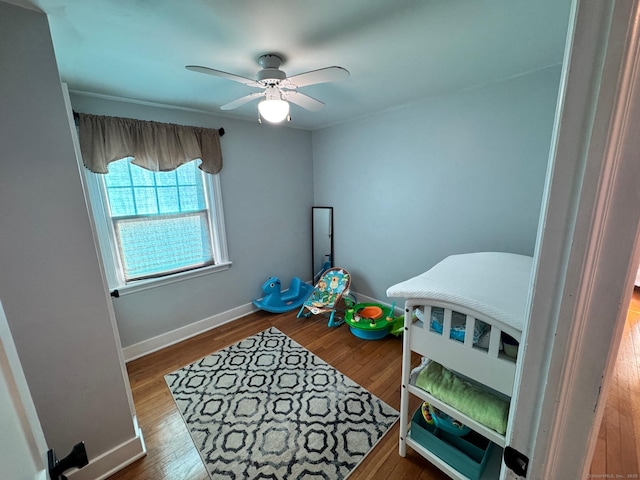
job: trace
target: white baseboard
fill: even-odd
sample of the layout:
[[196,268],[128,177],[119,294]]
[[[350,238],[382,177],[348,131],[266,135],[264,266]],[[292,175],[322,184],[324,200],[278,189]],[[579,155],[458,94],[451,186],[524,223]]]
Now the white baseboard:
[[208,331],[214,328],[237,319],[245,316],[256,311],[252,303],[249,303],[193,323],[177,329],[123,348],[125,362],[131,361],[180,342],[192,337]]
[[95,458],[90,458],[89,464],[81,469],[72,470],[65,474],[69,480],[103,480],[107,478],[130,464],[146,455],[146,449],[141,430],[136,426],[136,436],[133,438],[102,454]]
[[[252,313],[258,310],[251,303],[249,303],[174,330],[123,348],[125,362],[129,362],[175,344]],[[353,292],[356,297],[358,303],[376,303],[389,306],[389,305],[374,298]],[[400,307],[395,309],[396,314],[402,314],[402,304]]]
[[357,292],[352,292],[356,299],[357,303],[378,303],[383,305],[387,305],[383,302],[380,302],[380,301],[376,299]]

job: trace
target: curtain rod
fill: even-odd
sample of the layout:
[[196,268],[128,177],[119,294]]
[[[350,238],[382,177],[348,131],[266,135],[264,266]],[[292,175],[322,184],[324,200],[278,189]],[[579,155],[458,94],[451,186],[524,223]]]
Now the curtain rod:
[[[77,126],[77,123],[79,116],[78,112],[74,111],[72,111],[74,120],[76,123]],[[224,128],[219,128],[218,130],[217,128],[220,137],[224,136],[225,132]]]

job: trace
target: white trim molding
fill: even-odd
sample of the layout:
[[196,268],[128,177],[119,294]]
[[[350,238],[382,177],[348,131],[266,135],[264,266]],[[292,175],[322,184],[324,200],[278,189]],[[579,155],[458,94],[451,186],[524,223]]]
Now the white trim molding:
[[2,305],[0,300],[0,393],[0,404],[0,423],[2,427],[0,431],[0,464],[2,464],[2,475],[25,477],[33,474],[36,479],[40,477],[46,478],[46,467],[47,445],[33,400],[30,394],[29,388]]
[[[508,445],[530,458],[527,479],[568,478],[587,478],[620,341],[640,255],[640,165],[637,161],[640,139],[634,131],[640,123],[640,85],[639,81],[640,49],[638,41],[639,1],[619,2],[593,2],[575,0],[570,31],[570,47],[567,51],[542,216],[535,256],[534,282],[523,354],[519,357],[518,388],[512,402],[512,417],[507,434]],[[501,478],[519,479],[512,471],[503,470]],[[608,472],[614,475],[628,472]]]
[[[552,364],[560,375],[559,387],[545,395],[543,410],[554,409],[553,421],[550,425],[550,436],[546,451],[537,448],[535,457],[544,461],[543,478],[566,478],[574,472],[584,479],[588,475],[623,330],[638,263],[638,240],[640,221],[640,188],[640,169],[636,159],[640,144],[636,129],[640,122],[640,85],[638,73],[640,65],[640,50],[638,26],[640,19],[640,3],[633,2],[617,2],[612,17],[594,121],[593,135],[589,149],[573,244],[567,272],[567,286],[559,315],[574,319],[567,334],[564,359],[557,358]],[[585,459],[578,471],[569,459]],[[608,472],[615,475],[630,472]]]
[[160,350],[230,322],[243,317],[257,311],[253,305],[249,303],[179,328],[157,336],[123,348],[125,362],[129,362]]
[[136,436],[95,458],[90,458],[89,464],[81,469],[74,469],[65,474],[69,480],[104,480],[146,455],[146,449],[141,431],[137,425],[137,422],[134,416],[134,422],[136,426]]
[[[246,316],[257,311],[253,304],[249,303],[179,328],[129,346],[123,347],[123,351],[125,362],[129,362],[163,349],[228,323]],[[368,302],[389,305],[374,298],[359,294],[353,292],[358,302],[363,303]],[[396,314],[402,314],[402,309],[400,308],[396,309]]]

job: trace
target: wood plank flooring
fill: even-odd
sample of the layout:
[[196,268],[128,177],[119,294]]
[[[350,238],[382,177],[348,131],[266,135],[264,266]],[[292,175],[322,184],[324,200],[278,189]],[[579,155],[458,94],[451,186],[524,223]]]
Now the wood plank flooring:
[[640,289],[636,288],[633,294],[629,309],[613,377],[606,401],[606,405],[590,470],[591,478],[640,478],[640,308]]
[[[351,334],[347,326],[329,329],[325,318],[320,316],[296,320],[294,311],[281,315],[257,312],[171,347],[128,363],[127,367],[139,424],[142,429],[148,453],[145,457],[108,478],[114,480],[148,479],[159,480],[209,480],[208,475],[188,433],[164,380],[164,375],[225,347],[272,326],[278,329],[396,409],[400,408],[400,388],[402,340],[392,336],[376,341],[361,340]],[[405,459],[398,455],[399,426],[397,422],[351,475],[349,480],[380,479],[445,480],[446,476],[409,448]],[[412,407],[417,408],[419,401],[415,400]],[[419,364],[419,357],[414,357],[415,364]]]
[[[129,363],[127,367],[139,424],[142,429],[148,455],[108,478],[112,480],[148,479],[153,480],[209,480],[208,476],[165,383],[164,375],[240,340],[272,326],[277,328],[386,402],[399,411],[402,341],[391,336],[379,341],[361,340],[352,335],[346,325],[329,330],[325,318],[295,319],[295,311],[280,315],[258,312]],[[640,443],[640,293],[636,290],[631,304],[624,337],[591,468],[592,478],[639,478],[638,450]],[[445,480],[445,475],[409,448],[405,459],[398,455],[398,422],[350,476],[350,480],[379,479]],[[413,398],[411,408],[417,408],[419,401]],[[416,355],[414,365],[420,361]]]

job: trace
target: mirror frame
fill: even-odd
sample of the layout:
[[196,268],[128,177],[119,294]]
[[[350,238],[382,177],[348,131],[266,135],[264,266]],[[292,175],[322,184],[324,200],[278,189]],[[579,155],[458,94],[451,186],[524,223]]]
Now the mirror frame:
[[329,226],[330,248],[330,267],[334,267],[334,246],[333,223],[333,207],[321,206],[312,206],[311,219],[312,232],[311,233],[311,255],[312,277],[313,284],[316,284],[316,268],[315,259],[316,255],[315,248],[316,228],[317,228],[316,224],[315,213],[319,210],[328,210],[329,214]]

